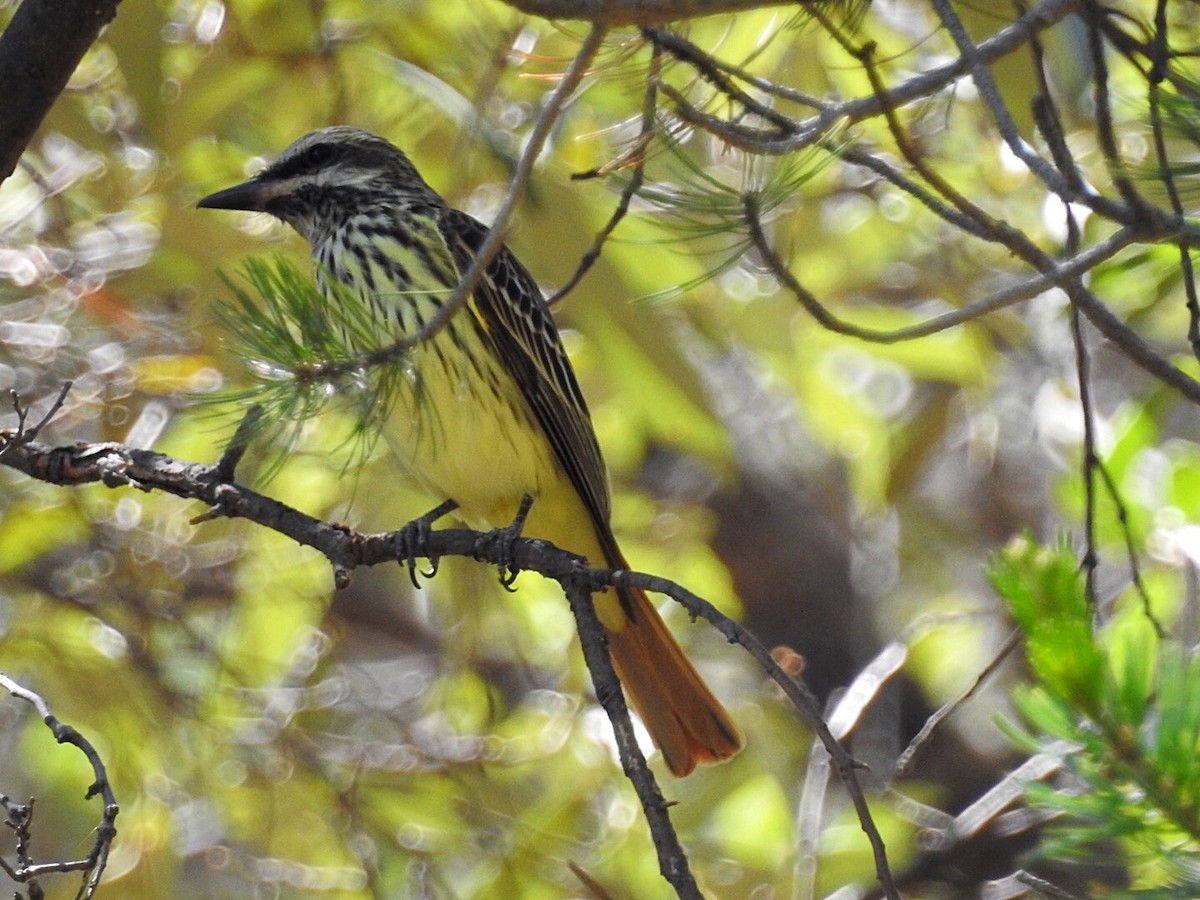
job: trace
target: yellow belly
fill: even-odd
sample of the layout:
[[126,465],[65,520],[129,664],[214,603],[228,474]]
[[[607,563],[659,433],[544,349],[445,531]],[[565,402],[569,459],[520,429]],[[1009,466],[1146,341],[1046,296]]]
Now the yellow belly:
[[[487,347],[478,315],[469,300],[440,332],[414,348],[404,360],[399,395],[389,419],[388,438],[405,468],[434,498],[455,500],[465,523],[480,530],[509,525],[526,493],[535,498],[524,528],[524,535],[547,540],[603,566],[605,558],[588,510],[561,465],[520,388]],[[413,227],[406,241],[389,240],[376,229],[371,240],[375,254],[331,253],[325,263],[386,326],[410,334],[436,315],[449,287],[438,293],[382,289],[406,283],[447,285],[457,278],[456,266],[432,219],[423,227]]]
[[488,529],[511,523],[525,493],[535,498],[524,528],[525,536],[543,539],[587,557],[596,565],[605,564],[589,514],[515,382],[461,326],[457,337],[465,339],[475,362],[473,366],[448,334],[438,334],[430,344],[417,347],[409,360],[402,390],[389,422],[389,439],[411,476],[437,499],[452,499],[458,504],[460,516],[471,528]]

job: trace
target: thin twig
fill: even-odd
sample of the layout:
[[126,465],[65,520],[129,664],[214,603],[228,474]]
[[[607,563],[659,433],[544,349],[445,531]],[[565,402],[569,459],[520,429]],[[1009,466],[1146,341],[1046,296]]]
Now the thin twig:
[[[585,21],[604,26],[645,25],[677,21],[689,18],[727,14],[761,8],[764,4],[763,0],[504,0],[508,5],[525,13],[553,20]],[[810,4],[816,0],[801,0]]]
[[742,106],[747,111],[775,126],[779,131],[780,136],[794,134],[796,126],[794,120],[758,100],[737,86],[714,61],[711,56],[686,39],[664,28],[647,28],[641,33],[656,46],[693,66],[699,75],[727,98]]
[[[1182,219],[1185,211],[1179,194],[1166,145],[1161,110],[1162,95],[1160,82],[1167,65],[1166,61],[1168,41],[1166,10],[1167,0],[1159,0],[1156,8],[1154,37],[1152,42],[1154,63],[1148,82],[1148,99],[1158,177],[1163,185],[1172,211]],[[1200,360],[1200,302],[1198,298],[1193,264],[1188,247],[1181,242],[1179,246],[1180,269],[1189,317],[1187,336],[1194,357]]]
[[913,179],[883,158],[869,150],[843,144],[836,147],[830,146],[825,148],[844,161],[868,170],[911,197],[951,226],[969,235],[986,240],[991,236],[987,228],[974,219],[943,202],[930,190]]
[[1180,370],[1119,318],[1089,290],[1076,281],[1065,286],[1070,301],[1079,307],[1092,324],[1133,362],[1149,374],[1194,403],[1200,404],[1200,382]]
[[12,695],[33,705],[41,719],[60,744],[66,743],[78,748],[88,760],[95,778],[85,794],[85,800],[98,795],[103,799],[103,812],[92,847],[87,856],[79,860],[32,864],[24,845],[27,840],[29,813],[25,813],[18,834],[21,844],[18,855],[25,864],[15,869],[5,865],[8,876],[19,882],[26,883],[45,874],[78,871],[84,872],[84,881],[76,897],[85,899],[93,897],[107,862],[110,848],[116,834],[115,821],[120,811],[102,759],[90,741],[72,727],[61,722],[54,716],[47,701],[39,694],[23,686],[0,672],[0,687]]
[[[1048,260],[1017,228],[987,212],[955,187],[936,169],[927,162],[910,138],[895,109],[884,102],[882,109],[886,124],[904,160],[935,190],[940,194],[959,212],[977,225],[985,240],[1005,246],[1035,268],[1044,259]],[[874,63],[874,44],[869,44],[857,49],[835,31],[847,52],[861,63],[875,93],[880,96],[885,93],[884,83]]]
[[600,257],[604,245],[618,225],[626,216],[633,198],[644,184],[647,151],[653,136],[656,123],[658,80],[661,64],[661,49],[656,45],[652,45],[650,62],[647,75],[640,130],[630,150],[634,160],[632,175],[622,191],[616,207],[608,221],[597,234],[590,249],[584,254],[572,276],[545,301],[552,308],[575,288]]
[[[795,863],[793,873],[793,897],[802,900],[814,896],[823,806],[830,782],[830,754],[821,742],[813,742],[802,783],[803,787],[796,816]],[[832,735],[840,742],[846,740],[855,730],[866,712],[882,690],[901,669],[907,657],[907,646],[898,642],[890,642],[856,676],[825,717]]]
[[61,409],[69,392],[73,386],[73,381],[67,380],[62,386],[54,402],[38,423],[29,428],[25,425],[29,412],[29,408],[22,405],[19,394],[15,391],[10,392],[11,402],[18,419],[17,426],[0,445],[0,458],[14,444],[35,440],[39,434],[57,414]]
[[251,406],[246,412],[239,424],[232,438],[217,463],[217,470],[222,477],[228,480],[233,480],[238,465],[246,451],[262,416],[264,409],[261,405],[256,404]]
[[1019,645],[1022,638],[1021,632],[1015,630],[1006,639],[992,659],[980,672],[970,686],[956,697],[942,706],[927,718],[918,733],[911,741],[896,761],[893,771],[893,778],[902,778],[909,772],[917,756],[933,736],[942,723],[971,699],[996,671],[1012,651]]
[[1116,516],[1124,538],[1127,558],[1129,562],[1131,581],[1142,603],[1143,613],[1151,624],[1160,640],[1166,640],[1167,631],[1154,613],[1148,592],[1142,578],[1130,520],[1127,507],[1109,468],[1102,460],[1098,460],[1096,470],[1100,475],[1108,494],[1116,509]]
[[[888,90],[883,98],[875,95],[836,102],[820,102],[803,95],[789,95],[777,86],[772,87],[733,71],[726,65],[718,64],[718,68],[734,77],[742,78],[755,87],[796,101],[819,106],[819,112],[810,118],[793,121],[787,138],[768,140],[769,132],[759,131],[744,149],[775,155],[790,153],[816,143],[836,124],[851,124],[872,118],[882,111],[882,102],[895,108],[932,96],[971,71],[967,57],[960,56],[950,62],[914,76]],[[1046,29],[1077,10],[1082,0],[1044,0],[1026,14],[977,45],[971,58],[986,65],[1014,52],[1025,44],[1031,35]],[[681,54],[680,59],[703,58],[708,55],[697,48],[694,53]],[[685,38],[675,34],[676,42],[686,42]],[[743,133],[749,136],[754,131],[748,130]]]
[[1083,0],[1083,18],[1087,26],[1088,48],[1092,70],[1093,106],[1099,146],[1114,186],[1130,209],[1140,211],[1147,208],[1146,202],[1137,192],[1127,174],[1116,139],[1109,86],[1108,70],[1103,37],[1100,25],[1108,13],[1093,0]]
[[896,330],[880,330],[857,325],[835,315],[799,281],[782,260],[766,236],[755,196],[749,193],[743,200],[750,237],[767,268],[819,324],[833,332],[873,343],[890,344],[926,337],[979,318],[987,314],[1037,296],[1056,286],[1063,287],[1137,240],[1137,233],[1131,229],[1122,229],[1101,242],[1058,265],[1054,269],[988,295],[962,307]]
[[1039,84],[1039,93],[1031,100],[1031,110],[1035,123],[1045,142],[1055,165],[1077,192],[1081,193],[1086,190],[1086,183],[1067,142],[1063,123],[1048,79],[1044,48],[1039,33],[1030,37],[1030,47],[1033,59],[1033,68]]
[[[1080,562],[1085,581],[1085,594],[1088,605],[1094,615],[1098,609],[1095,581],[1098,562],[1096,534],[1095,470],[1099,461],[1095,440],[1095,413],[1091,395],[1091,376],[1090,355],[1083,333],[1080,308],[1072,303],[1070,315],[1070,329],[1075,356],[1076,376],[1083,427],[1082,477],[1084,492],[1084,552]],[[1080,239],[1080,229],[1076,218],[1069,206],[1064,206],[1067,229],[1067,252],[1071,253],[1077,250]]]
[[621,688],[608,651],[604,630],[595,611],[592,595],[594,588],[585,577],[574,577],[560,580],[576,621],[583,654],[599,701],[612,725],[623,770],[636,792],[648,822],[659,860],[660,872],[681,899],[699,900],[702,896],[688,865],[688,860],[670,820],[667,804],[637,742],[637,738]]
[[[1103,335],[1111,340],[1135,363],[1194,402],[1200,403],[1200,384],[1154,350],[1132,329],[1120,320],[1077,278],[1053,279]],[[1056,272],[1059,264],[1016,228],[987,214],[956,191],[935,173],[927,172],[955,205],[987,227],[989,239],[1002,245],[1043,275]],[[865,339],[881,339],[865,331],[849,328],[834,317],[792,277],[776,256],[777,269],[775,273],[821,323],[830,329]],[[1117,220],[1129,219],[1128,227],[1141,239],[1150,239],[1152,233],[1165,226],[1167,234],[1181,235],[1179,218],[1172,218],[1167,226],[1162,216],[1142,213],[1132,214],[1126,204],[1116,204]],[[756,228],[756,200],[749,194],[746,211],[752,239],[761,252],[767,245],[760,223]],[[946,16],[961,30],[962,53],[969,53],[974,47],[954,13],[943,0],[933,0],[938,7],[946,6]],[[1008,113],[996,94],[996,108],[988,105],[994,117],[1008,118]],[[1054,183],[1065,183],[1066,179],[1042,159]],[[976,74],[977,83],[981,79],[995,89],[985,66],[978,66],[983,71]],[[1063,201],[1069,200],[1071,191],[1060,192]],[[770,265],[773,254],[767,252],[766,257]],[[914,164],[920,164],[919,158],[914,158]]]
[[792,677],[780,667],[768,649],[753,635],[738,623],[721,613],[709,602],[667,579],[636,572],[592,569],[589,573],[602,584],[617,587],[626,585],[664,594],[684,606],[691,616],[705,619],[729,641],[743,647],[783,691],[829,753],[835,769],[846,788],[858,816],[860,826],[867,836],[873,850],[877,877],[886,896],[898,900],[899,896],[887,860],[885,846],[872,817],[856,773],[859,765],[834,736],[822,715],[820,704],[802,679]]
[[[1022,137],[1006,106],[979,48],[972,40],[949,0],[931,0],[939,18],[954,42],[963,61],[967,65],[980,97],[990,113],[999,133],[1014,155],[1023,162],[1051,191],[1067,201],[1081,201],[1091,205],[1097,201],[1097,196],[1092,190],[1078,195],[1056,168],[1036,153]],[[1126,211],[1119,203],[1119,210],[1113,208],[1113,200],[1103,203],[1109,214]]]
[[1079,896],[1055,885],[1048,881],[1025,870],[1020,870],[1013,876],[1015,880],[1031,888],[1041,894],[1054,900],[1082,900]]

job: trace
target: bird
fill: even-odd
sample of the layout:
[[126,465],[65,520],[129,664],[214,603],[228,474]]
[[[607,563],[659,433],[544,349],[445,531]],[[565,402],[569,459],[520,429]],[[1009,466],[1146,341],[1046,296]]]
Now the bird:
[[[408,350],[399,403],[396,452],[404,469],[432,495],[452,501],[465,524],[484,531],[509,524],[526,496],[533,498],[521,532],[582,556],[594,565],[628,569],[613,533],[608,476],[587,406],[547,304],[533,277],[506,245],[501,247],[468,297],[440,329]],[[489,233],[486,225],[450,206],[425,181],[404,152],[383,137],[345,125],[316,130],[294,141],[255,177],[199,200],[200,208],[264,212],[291,226],[308,241],[325,303],[360,302],[369,309],[371,322],[399,338],[416,333],[443,307]],[[594,602],[619,679],[672,774],[685,777],[700,763],[720,762],[738,753],[744,742],[739,728],[694,668],[643,591],[625,585],[596,595]],[[345,286],[335,291],[330,277]]]

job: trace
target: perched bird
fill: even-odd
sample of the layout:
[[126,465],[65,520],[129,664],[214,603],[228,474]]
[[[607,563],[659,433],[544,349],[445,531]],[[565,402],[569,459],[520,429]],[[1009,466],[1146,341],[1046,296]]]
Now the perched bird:
[[[612,532],[607,474],[585,402],[543,297],[533,278],[506,247],[491,262],[473,293],[442,329],[409,350],[396,418],[403,465],[432,495],[454,501],[466,523],[477,528],[501,527],[512,520],[525,494],[534,499],[522,532],[583,556],[596,565],[627,568]],[[324,279],[335,278],[374,313],[379,327],[398,337],[418,331],[445,304],[488,233],[486,226],[450,206],[428,186],[403,152],[381,137],[349,127],[329,127],[299,138],[256,178],[201,199],[199,207],[267,212],[291,225],[308,240],[327,302],[343,302],[347,292],[330,290]],[[625,587],[596,596],[596,610],[605,628],[614,665],[633,704],[675,776],[687,775],[698,763],[720,761],[737,753],[743,743],[738,728],[698,675],[643,592]]]

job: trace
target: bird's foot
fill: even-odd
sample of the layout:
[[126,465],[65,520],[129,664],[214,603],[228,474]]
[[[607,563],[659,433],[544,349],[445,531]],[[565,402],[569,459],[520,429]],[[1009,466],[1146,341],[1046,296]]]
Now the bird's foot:
[[434,509],[414,519],[403,526],[395,533],[395,546],[397,558],[407,569],[413,585],[417,588],[421,587],[418,574],[428,579],[436,575],[439,561],[436,556],[429,555],[430,568],[426,571],[419,571],[417,564],[417,552],[424,549],[434,522],[456,509],[459,505],[453,500],[447,500]]
[[498,567],[500,584],[507,590],[513,592],[513,585],[520,571],[514,559],[514,543],[520,537],[533,501],[533,496],[527,493],[523,496],[514,519],[506,526],[493,530],[487,537],[488,541],[495,549],[496,554],[494,558]]

